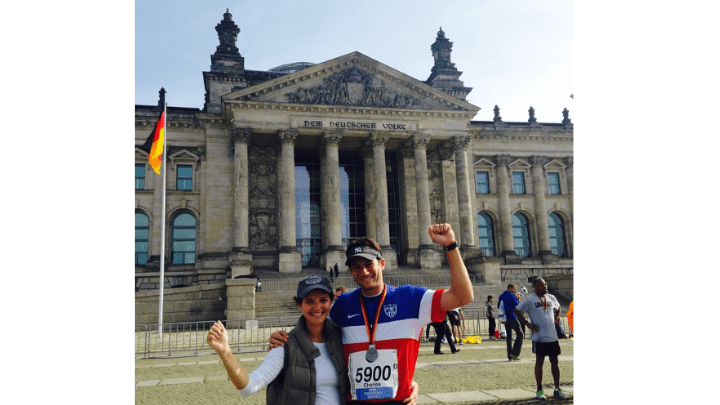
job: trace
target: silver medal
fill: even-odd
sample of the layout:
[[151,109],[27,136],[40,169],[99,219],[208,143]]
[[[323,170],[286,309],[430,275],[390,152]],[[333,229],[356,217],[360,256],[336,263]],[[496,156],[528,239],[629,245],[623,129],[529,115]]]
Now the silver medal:
[[378,353],[374,344],[370,344],[368,349],[366,353],[366,359],[370,364],[378,359]]

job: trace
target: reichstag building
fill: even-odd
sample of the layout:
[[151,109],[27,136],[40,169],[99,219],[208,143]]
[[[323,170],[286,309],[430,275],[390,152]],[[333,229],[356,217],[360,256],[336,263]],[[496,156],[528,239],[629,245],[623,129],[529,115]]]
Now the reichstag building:
[[[434,270],[446,263],[440,247],[431,242],[426,229],[432,223],[447,222],[453,226],[469,271],[499,285],[507,278],[536,271],[573,273],[573,126],[566,109],[561,123],[538,123],[531,108],[526,122],[504,122],[496,106],[493,121],[472,121],[480,108],[465,100],[472,88],[464,86],[459,69],[451,62],[452,44],[441,28],[427,58],[429,78],[416,79],[356,51],[321,63],[292,63],[265,71],[246,70],[236,42],[239,29],[228,10],[215,28],[219,41],[208,71],[202,72],[206,92],[203,108],[167,107],[167,180],[165,222],[165,285],[169,287],[219,284],[260,270],[294,274],[305,269],[323,270],[337,263],[344,272],[344,248],[352,238],[368,235],[382,245],[388,273],[400,269]],[[142,146],[158,118],[158,106],[135,105],[135,268],[136,291],[159,289],[162,177],[154,174]]]

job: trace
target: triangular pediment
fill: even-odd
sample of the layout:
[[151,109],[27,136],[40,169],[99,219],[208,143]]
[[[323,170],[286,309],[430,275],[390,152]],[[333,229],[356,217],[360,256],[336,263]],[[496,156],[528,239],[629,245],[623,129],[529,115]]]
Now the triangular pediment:
[[478,159],[474,161],[474,167],[488,167],[492,168],[496,167],[496,164],[486,158],[483,157]]
[[547,163],[543,166],[546,170],[549,169],[564,169],[568,166],[561,162],[556,159],[552,159],[551,161]]
[[523,159],[519,158],[514,161],[513,162],[508,164],[509,167],[515,169],[520,169],[520,168],[524,169],[528,169],[532,167],[533,166]]
[[141,159],[147,159],[148,157],[148,152],[145,151],[137,147],[135,149],[135,158],[136,160]]
[[168,156],[170,160],[174,161],[179,160],[196,161],[200,160],[200,157],[192,153],[186,149],[183,149],[179,151]]
[[354,52],[257,85],[233,92],[222,97],[225,102],[244,101],[351,107],[390,108],[424,110],[478,111],[479,107],[457,98],[366,56],[358,52]]

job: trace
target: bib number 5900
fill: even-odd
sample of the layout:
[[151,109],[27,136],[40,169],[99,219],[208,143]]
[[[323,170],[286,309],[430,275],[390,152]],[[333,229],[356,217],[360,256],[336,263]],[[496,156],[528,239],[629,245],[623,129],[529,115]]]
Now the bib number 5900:
[[392,372],[392,368],[388,365],[383,367],[379,366],[371,367],[361,367],[357,369],[355,377],[355,382],[358,383],[363,382],[378,381],[382,380],[386,381],[390,379]]

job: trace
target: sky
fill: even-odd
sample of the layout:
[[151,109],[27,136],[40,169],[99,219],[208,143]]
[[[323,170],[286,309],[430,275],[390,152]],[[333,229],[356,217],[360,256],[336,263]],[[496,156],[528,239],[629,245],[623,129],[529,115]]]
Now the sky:
[[161,86],[167,91],[167,101],[170,106],[203,108],[204,98],[203,71],[210,71],[210,58],[219,42],[215,28],[228,8],[236,25],[240,28],[236,44],[245,61],[245,69],[265,71],[283,64],[295,62],[320,63],[356,51],[421,81],[428,79],[434,62],[430,48],[440,27],[453,44],[451,60],[462,74],[460,78],[466,87],[473,87],[466,100],[482,109],[473,120],[493,120],[493,106],[498,105],[503,121],[527,122],[531,105],[539,122],[561,123],[563,109],[568,108],[573,119],[573,4],[570,0],[537,1],[519,0],[492,1],[488,0],[400,0],[396,1],[380,0],[354,1],[336,0],[299,1],[281,0],[254,1],[242,0],[165,1],[155,0],[137,0],[135,12],[135,104],[156,105]]

